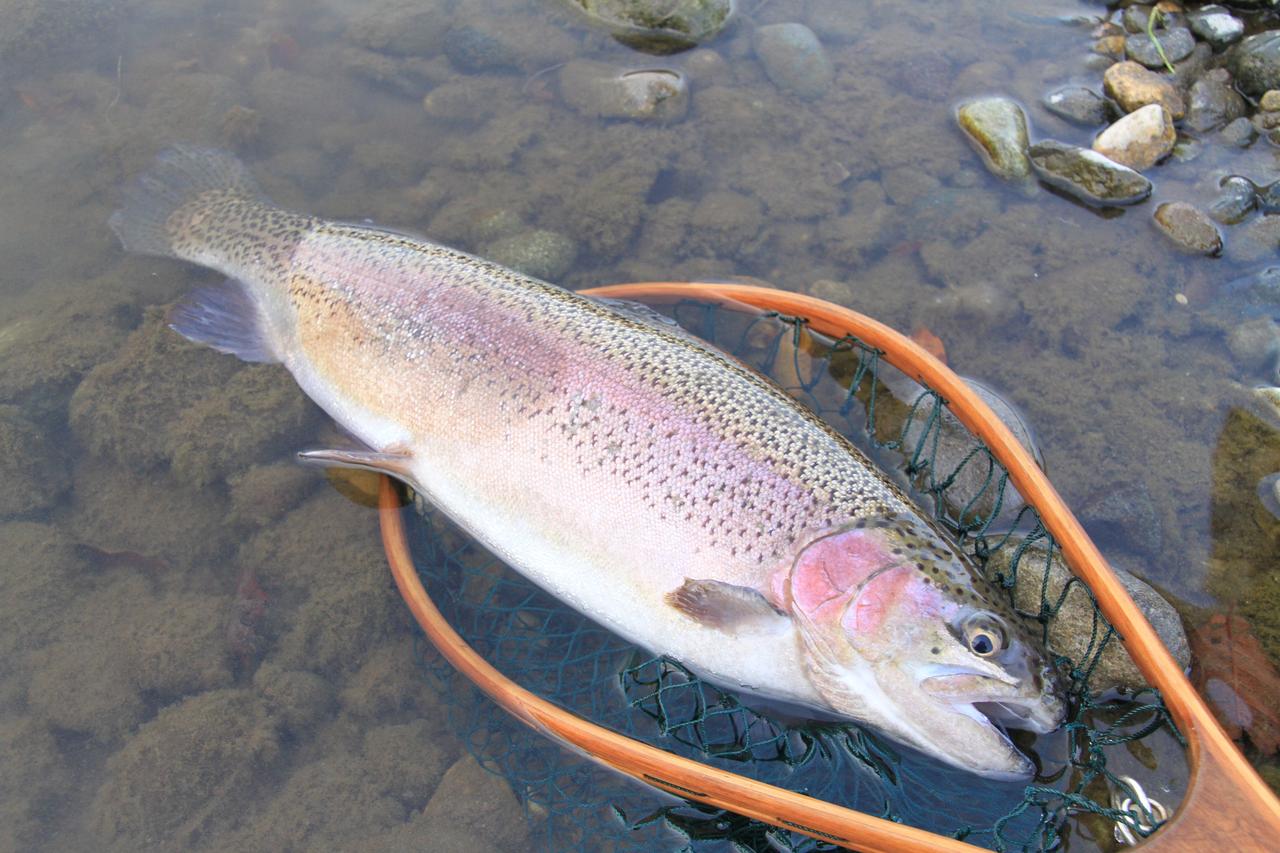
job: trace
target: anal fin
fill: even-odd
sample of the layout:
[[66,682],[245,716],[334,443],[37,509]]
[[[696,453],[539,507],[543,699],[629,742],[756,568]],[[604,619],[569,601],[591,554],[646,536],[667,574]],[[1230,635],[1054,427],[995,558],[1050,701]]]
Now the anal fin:
[[668,604],[685,615],[704,625],[728,632],[750,627],[762,628],[773,622],[787,619],[786,615],[779,611],[757,590],[720,581],[707,579],[686,579],[682,585],[664,596]]
[[319,449],[299,452],[298,457],[301,461],[317,465],[365,470],[385,474],[413,484],[410,468],[412,460],[411,453],[394,449],[384,452],[360,449]]
[[221,285],[196,289],[171,309],[168,316],[169,326],[177,332],[192,341],[206,345],[220,352],[235,355],[244,361],[255,362],[276,362],[280,360],[273,350],[261,310],[245,284],[229,278]]

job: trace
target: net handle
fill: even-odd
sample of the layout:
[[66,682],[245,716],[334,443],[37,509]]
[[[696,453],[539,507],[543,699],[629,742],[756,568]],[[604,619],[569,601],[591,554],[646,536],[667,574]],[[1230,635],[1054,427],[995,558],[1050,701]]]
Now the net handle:
[[[963,424],[980,437],[1009,471],[1011,480],[1057,540],[1071,569],[1087,582],[1145,676],[1161,690],[1173,716],[1188,739],[1192,778],[1187,795],[1172,820],[1143,846],[1153,850],[1193,850],[1212,844],[1265,849],[1280,833],[1280,805],[1214,719],[1046,478],[1006,428],[966,384],[907,337],[861,314],[806,296],[751,285],[661,282],[617,285],[580,292],[607,297],[735,302],[806,318],[813,329],[838,338],[850,334],[883,351],[888,362],[939,393]],[[671,793],[816,838],[874,853],[897,851],[974,851],[971,845],[792,792],[677,756],[586,721],[523,689],[486,662],[455,632],[428,596],[412,562],[395,484],[383,475],[379,500],[383,543],[397,587],[427,637],[450,663],[506,710],[535,729],[599,763]]]
[[882,323],[851,310],[810,296],[743,284],[653,282],[617,285],[582,292],[616,298],[705,299],[720,302],[733,301],[806,319],[812,329],[837,338],[850,334],[884,353],[884,360],[940,395],[954,415],[985,444],[1008,471],[1011,481],[1028,504],[1036,509],[1044,525],[1057,542],[1070,569],[1090,587],[1103,613],[1120,634],[1123,644],[1147,680],[1159,690],[1176,723],[1189,741],[1191,777],[1187,794],[1173,818],[1142,847],[1153,850],[1209,849],[1209,845],[1255,843],[1267,850],[1280,838],[1280,802],[1229,738],[1079,523],[1029,453],[967,383],[915,342]]

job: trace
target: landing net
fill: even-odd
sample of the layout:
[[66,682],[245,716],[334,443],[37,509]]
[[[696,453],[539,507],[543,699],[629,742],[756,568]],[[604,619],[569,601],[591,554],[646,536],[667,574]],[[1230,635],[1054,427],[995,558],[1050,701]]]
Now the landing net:
[[[1122,776],[1135,778],[1172,810],[1182,796],[1187,775],[1182,741],[1156,690],[1123,696],[1090,688],[1099,655],[1121,642],[1095,604],[1086,650],[1074,658],[1051,649],[1069,688],[1072,713],[1063,729],[1044,737],[1012,732],[1016,744],[1036,761],[1039,774],[1030,782],[994,782],[949,768],[860,727],[799,720],[699,680],[675,661],[650,656],[569,609],[512,571],[429,507],[419,506],[422,518],[411,525],[415,563],[429,594],[458,633],[493,666],[518,684],[586,719],[670,752],[867,813],[997,850],[1114,849],[1113,830],[1120,821],[1141,838],[1160,822],[1143,807],[1125,813],[1112,806],[1113,794],[1139,801]],[[803,319],[691,301],[662,307],[681,326],[765,374],[839,430],[900,481],[1012,598],[1020,572],[1030,572],[1038,593],[1019,611],[1039,621],[1046,638],[1076,579],[1051,592],[1046,565],[1058,551],[1032,507],[1022,506],[1002,466],[974,436],[956,448],[958,424],[931,390],[913,387],[873,349],[851,337],[834,340],[808,330]],[[481,764],[506,778],[523,805],[535,844],[545,850],[815,851],[837,849],[834,845],[667,795],[606,770],[552,742],[508,715],[451,667],[434,658],[433,673],[445,682],[451,724]]]

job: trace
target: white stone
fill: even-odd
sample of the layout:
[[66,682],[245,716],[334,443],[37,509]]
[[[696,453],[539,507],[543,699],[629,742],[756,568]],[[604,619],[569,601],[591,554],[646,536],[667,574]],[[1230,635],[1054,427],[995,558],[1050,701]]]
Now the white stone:
[[1102,131],[1093,143],[1092,149],[1112,160],[1136,170],[1141,170],[1154,165],[1170,153],[1176,140],[1176,132],[1170,112],[1159,104],[1150,104],[1125,116]]

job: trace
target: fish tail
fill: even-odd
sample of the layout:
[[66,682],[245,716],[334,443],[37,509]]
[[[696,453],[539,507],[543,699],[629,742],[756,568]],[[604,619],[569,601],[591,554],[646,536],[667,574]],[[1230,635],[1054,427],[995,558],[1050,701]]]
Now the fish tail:
[[187,145],[177,145],[159,154],[151,169],[138,177],[123,193],[123,205],[109,218],[109,224],[127,251],[166,257],[185,257],[179,238],[192,213],[211,204],[233,200],[266,203],[266,199],[242,162],[226,151]]

